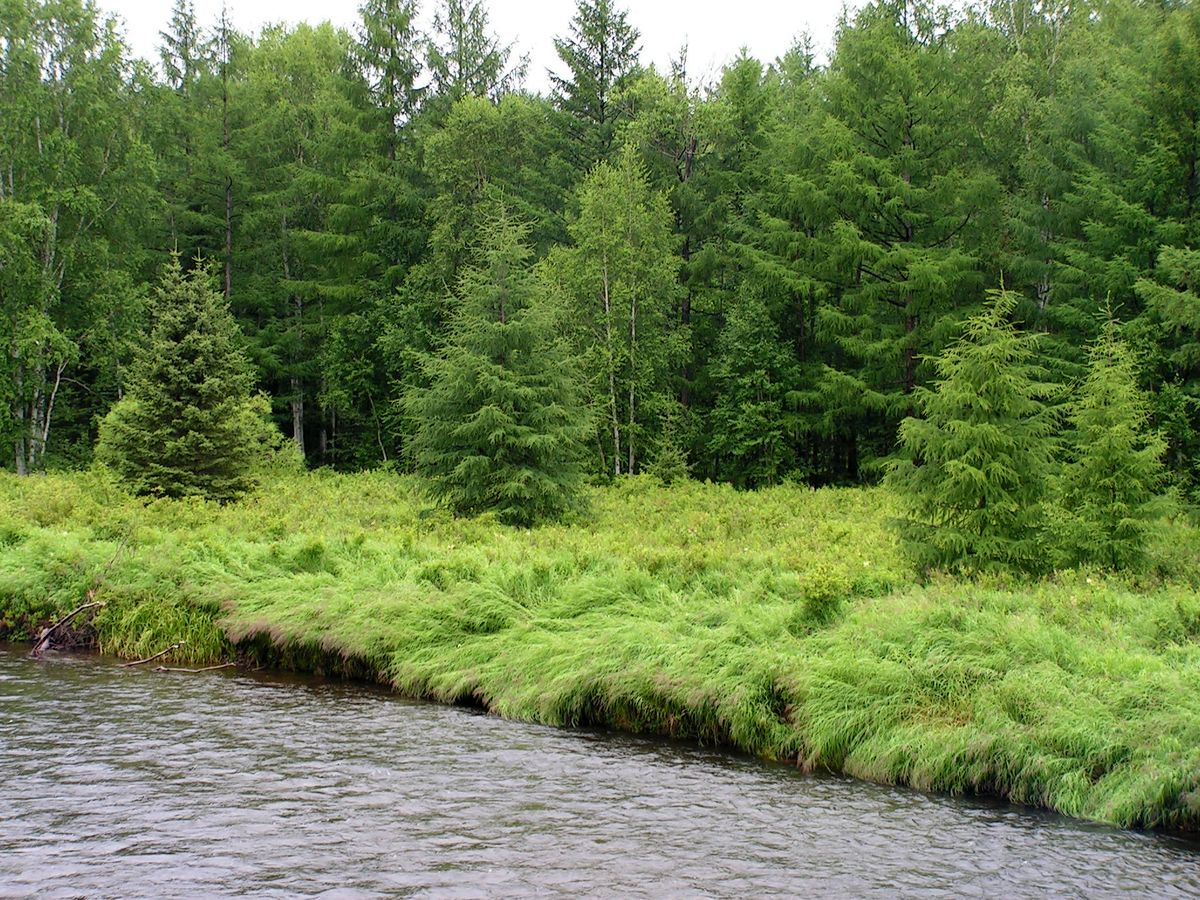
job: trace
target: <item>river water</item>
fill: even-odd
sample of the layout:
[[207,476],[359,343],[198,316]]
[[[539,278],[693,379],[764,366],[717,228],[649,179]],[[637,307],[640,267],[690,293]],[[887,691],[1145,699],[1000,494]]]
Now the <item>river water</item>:
[[227,672],[189,675],[125,669],[97,657],[26,658],[24,648],[0,648],[0,896],[78,897],[323,896],[342,898],[386,896],[818,896],[1200,896],[1200,846],[1173,838],[1107,829],[998,803],[953,799],[802,773],[727,754],[668,742],[519,724],[465,710],[404,701],[363,685]]

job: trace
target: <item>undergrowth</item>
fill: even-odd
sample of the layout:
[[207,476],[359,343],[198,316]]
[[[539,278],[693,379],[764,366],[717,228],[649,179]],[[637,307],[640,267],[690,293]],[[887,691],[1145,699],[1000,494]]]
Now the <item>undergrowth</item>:
[[94,621],[100,646],[123,656],[144,656],[180,639],[189,642],[176,659],[202,664],[249,651],[275,664],[370,675],[411,696],[483,707],[508,717],[559,725],[606,725],[731,745],[760,756],[931,790],[986,793],[1118,825],[1196,830],[1200,824],[1200,549],[1196,530],[1182,521],[1165,525],[1154,549],[1155,568],[1135,578],[1071,571],[1033,584],[938,579],[919,585],[901,560],[890,528],[894,500],[881,489],[809,490],[791,485],[749,494],[688,481],[665,489],[644,478],[592,491],[575,521],[533,530],[509,528],[487,518],[459,520],[425,508],[407,480],[382,473],[348,476],[317,473],[284,480],[237,504],[135,500],[99,474],[0,480],[0,631],[19,636],[76,605],[91,586],[107,604]]

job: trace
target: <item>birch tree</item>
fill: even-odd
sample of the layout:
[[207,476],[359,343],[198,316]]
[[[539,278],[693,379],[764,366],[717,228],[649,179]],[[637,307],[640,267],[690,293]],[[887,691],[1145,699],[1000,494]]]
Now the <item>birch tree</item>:
[[686,348],[684,330],[675,320],[679,262],[672,233],[672,216],[665,196],[651,191],[634,147],[626,147],[614,164],[600,163],[578,190],[579,218],[570,228],[574,247],[553,256],[548,270],[562,269],[560,281],[579,351],[592,378],[592,400],[596,420],[604,423],[595,441],[602,469],[616,476],[638,472],[645,452],[658,436],[664,419],[676,402],[672,397],[671,378]]
[[107,315],[129,282],[121,273],[137,263],[142,236],[136,231],[151,202],[153,163],[131,120],[133,75],[113,21],[103,21],[92,2],[4,0],[0,3],[0,315],[5,321],[4,375],[13,463],[21,475],[43,467],[66,374],[90,349],[106,342]]

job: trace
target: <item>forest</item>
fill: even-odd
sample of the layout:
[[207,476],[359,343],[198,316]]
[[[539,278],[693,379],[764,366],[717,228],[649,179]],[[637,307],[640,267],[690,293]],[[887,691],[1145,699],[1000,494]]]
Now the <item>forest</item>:
[[578,0],[547,95],[523,89],[527,65],[490,26],[484,0],[437,0],[429,34],[416,29],[416,0],[366,0],[356,29],[300,24],[241,35],[223,18],[199,23],[189,0],[176,0],[157,60],[132,59],[116,24],[88,0],[0,1],[0,388],[4,465],[21,473],[89,464],[102,420],[125,393],[132,362],[155,314],[155,286],[173,258],[222,294],[239,327],[234,337],[278,427],[312,468],[420,467],[430,388],[448,375],[434,363],[460,325],[463,286],[499,265],[517,280],[502,286],[539,311],[523,327],[571,383],[582,416],[565,423],[586,449],[585,474],[605,478],[643,472],[758,487],[790,481],[817,486],[876,482],[898,450],[898,428],[939,378],[938,359],[999,294],[1013,324],[1036,336],[1041,380],[1068,389],[1085,381],[1090,348],[1110,330],[1126,352],[1172,482],[1187,496],[1200,476],[1200,209],[1200,11],[1193,4],[1102,0],[1080,4],[1007,0],[956,7],[878,0],[842,18],[828,59],[818,59],[808,38],[769,63],[740,52],[709,82],[689,73],[685,46],[666,72],[641,65],[635,16],[606,0]]

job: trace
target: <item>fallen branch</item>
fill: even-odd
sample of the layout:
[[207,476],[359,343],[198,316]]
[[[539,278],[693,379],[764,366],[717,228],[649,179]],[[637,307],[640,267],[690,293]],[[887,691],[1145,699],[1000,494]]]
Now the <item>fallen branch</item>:
[[159,666],[154,669],[155,672],[166,673],[166,672],[185,673],[190,673],[192,674],[237,667],[237,663],[232,663],[221,664],[198,668],[182,668]]
[[105,602],[93,600],[97,589],[93,588],[87,592],[85,602],[69,613],[42,631],[39,636],[31,653],[34,657],[39,657],[50,647],[52,638],[55,633],[78,615],[86,610],[105,606]]
[[39,657],[51,647],[54,634],[80,613],[88,609],[104,607],[106,603],[94,600],[106,580],[108,575],[128,545],[133,530],[122,537],[114,553],[102,571],[94,580],[92,586],[85,592],[84,603],[40,633],[31,654],[34,658]]
[[187,641],[180,641],[153,655],[144,659],[121,664],[119,667],[124,668],[139,666],[152,662],[161,658],[185,645]]

